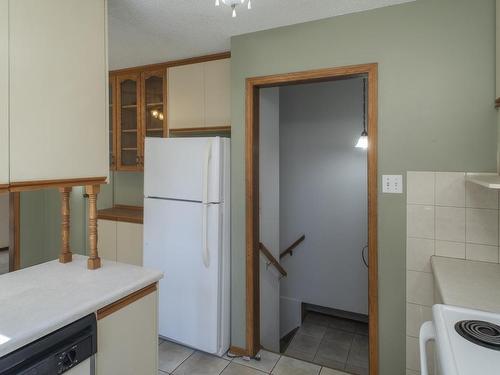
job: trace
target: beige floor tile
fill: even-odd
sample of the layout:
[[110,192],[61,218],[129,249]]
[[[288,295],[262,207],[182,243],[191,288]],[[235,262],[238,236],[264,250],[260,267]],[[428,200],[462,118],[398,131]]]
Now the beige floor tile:
[[234,359],[233,362],[242,365],[246,366],[268,373],[273,369],[280,358],[280,355],[275,353],[264,350],[261,350],[259,353],[261,359],[258,361],[254,359],[246,360],[239,358]]
[[318,375],[320,371],[321,367],[316,365],[288,357],[282,356],[278,362],[276,366],[272,372],[273,375]]
[[230,363],[224,370],[221,374],[222,375],[265,375],[266,373],[249,367],[234,363]]
[[218,375],[227,367],[230,362],[221,358],[199,352],[196,352],[192,355],[177,368],[173,373],[175,375]]
[[166,340],[159,345],[159,369],[163,371],[168,373],[172,372],[184,361],[191,355],[194,353],[194,350],[185,347]]

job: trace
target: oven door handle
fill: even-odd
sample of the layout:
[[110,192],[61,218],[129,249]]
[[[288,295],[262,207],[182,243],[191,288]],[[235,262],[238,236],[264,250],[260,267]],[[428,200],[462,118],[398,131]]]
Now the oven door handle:
[[435,340],[436,335],[435,334],[435,330],[434,325],[432,321],[425,321],[420,328],[419,339],[420,355],[421,375],[428,375],[428,360],[427,356],[426,345],[428,341]]

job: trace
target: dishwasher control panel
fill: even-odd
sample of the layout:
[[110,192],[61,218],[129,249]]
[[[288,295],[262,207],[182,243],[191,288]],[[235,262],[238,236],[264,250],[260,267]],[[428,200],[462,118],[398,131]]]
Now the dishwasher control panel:
[[88,337],[83,340],[75,344],[56,354],[54,359],[56,362],[56,368],[57,374],[62,374],[77,365],[81,362],[88,358],[92,355],[92,348],[91,337]]

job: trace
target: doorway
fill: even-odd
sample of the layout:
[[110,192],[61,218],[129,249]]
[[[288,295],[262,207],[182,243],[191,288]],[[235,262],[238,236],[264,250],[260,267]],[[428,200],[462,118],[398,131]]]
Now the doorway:
[[261,77],[248,78],[246,84],[246,261],[247,304],[246,319],[247,324],[246,331],[246,351],[248,355],[253,356],[257,354],[261,347],[260,330],[260,254],[261,248],[260,217],[259,170],[260,110],[260,92],[262,88],[276,87],[308,83],[322,82],[363,76],[367,78],[367,128],[369,136],[369,146],[367,151],[368,213],[368,261],[369,265],[368,274],[368,309],[369,331],[369,371],[370,375],[378,374],[378,349],[377,262],[377,114],[377,64],[367,64],[354,66],[318,70]]

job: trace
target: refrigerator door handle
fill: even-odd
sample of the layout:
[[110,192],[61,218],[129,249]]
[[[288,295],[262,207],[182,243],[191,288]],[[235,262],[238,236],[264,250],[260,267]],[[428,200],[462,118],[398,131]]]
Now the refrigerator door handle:
[[202,213],[202,248],[203,262],[206,268],[210,267],[209,266],[209,259],[208,236],[208,199],[209,191],[208,193],[209,185],[209,170],[211,157],[212,145],[211,139],[207,142],[207,146],[205,158],[205,162],[203,170],[203,190]]

